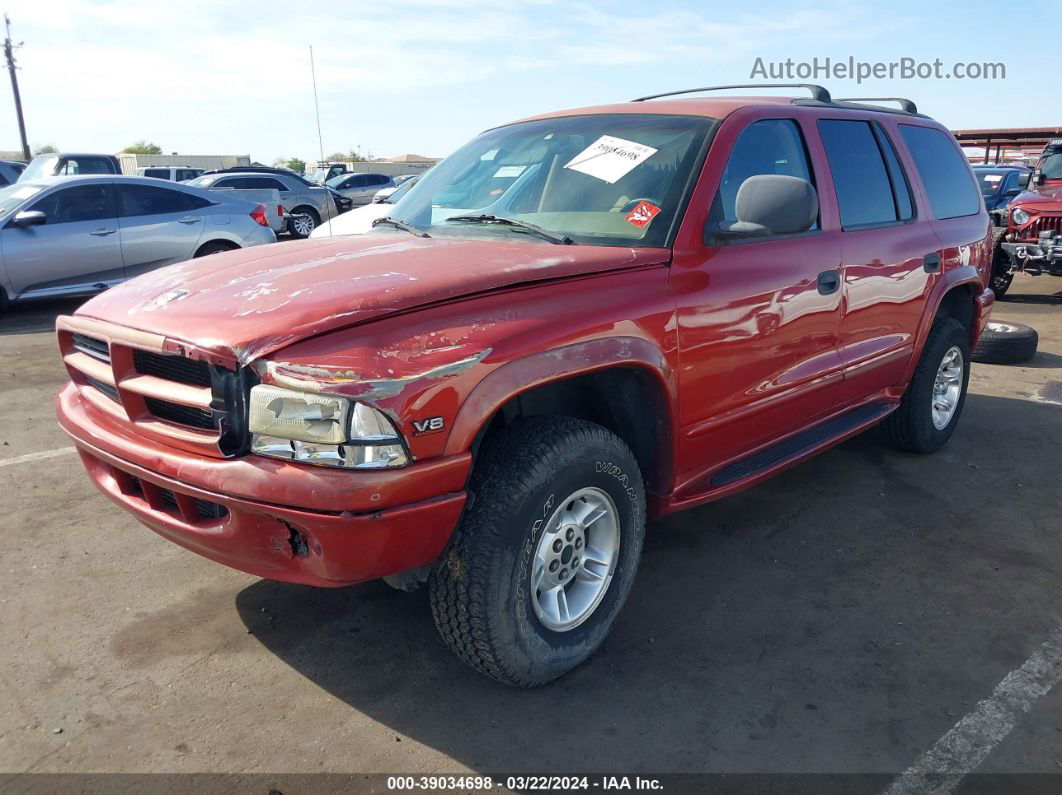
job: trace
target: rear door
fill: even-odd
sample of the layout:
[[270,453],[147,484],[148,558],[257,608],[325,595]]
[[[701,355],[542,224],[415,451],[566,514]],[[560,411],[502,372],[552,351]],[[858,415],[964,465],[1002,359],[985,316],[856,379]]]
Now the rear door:
[[845,118],[822,118],[816,123],[831,174],[839,213],[844,300],[838,349],[845,375],[839,398],[840,405],[859,403],[901,383],[916,342],[915,338],[925,301],[940,272],[939,244],[927,219],[919,215],[908,178],[898,156],[896,145],[884,126],[876,120]]
[[20,228],[8,222],[0,232],[0,242],[14,297],[44,297],[83,293],[105,288],[121,281],[124,275],[111,183],[94,182],[55,189],[23,209],[43,212],[47,219],[43,225]]
[[121,247],[127,277],[131,278],[144,272],[175,262],[191,258],[203,233],[211,204],[205,199],[169,187],[134,183],[117,183],[115,187],[118,207]]

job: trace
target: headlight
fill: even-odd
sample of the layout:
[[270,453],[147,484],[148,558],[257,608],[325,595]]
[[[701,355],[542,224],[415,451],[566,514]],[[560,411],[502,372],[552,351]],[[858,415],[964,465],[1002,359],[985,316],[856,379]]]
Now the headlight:
[[301,392],[268,385],[256,385],[250,391],[249,428],[252,433],[251,450],[256,454],[313,464],[360,469],[375,469],[403,466],[409,462],[397,430],[387,417],[372,407],[340,396]]
[[1020,208],[1016,208],[1011,211],[1011,219],[1016,225],[1021,226],[1027,223],[1030,219],[1030,215],[1025,211]]

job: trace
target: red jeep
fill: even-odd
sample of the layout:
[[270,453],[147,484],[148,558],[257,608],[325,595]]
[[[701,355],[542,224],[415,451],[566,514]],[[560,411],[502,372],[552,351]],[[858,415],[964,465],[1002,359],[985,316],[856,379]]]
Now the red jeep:
[[824,88],[809,85],[813,97],[674,98],[670,95],[541,115],[486,131],[429,172],[369,234],[260,247],[181,263],[115,287],[58,322],[58,340],[71,380],[58,395],[58,415],[99,489],[163,537],[221,563],[270,579],[337,587],[382,577],[400,588],[426,581],[437,626],[450,647],[473,668],[511,685],[540,686],[583,662],[606,636],[632,587],[647,519],[730,495],[880,422],[899,449],[929,454],[946,443],[957,425],[967,388],[970,349],[989,316],[990,224],[974,177],[951,133],[907,104],[904,110],[833,100]]
[[1023,272],[1032,275],[1062,276],[1062,139],[1053,139],[1046,145],[1030,180],[1030,188],[1014,198],[1007,208],[998,212],[1005,215],[1006,230],[998,239],[993,255],[993,271],[990,285],[997,297],[1004,295],[1009,288],[1016,272]]

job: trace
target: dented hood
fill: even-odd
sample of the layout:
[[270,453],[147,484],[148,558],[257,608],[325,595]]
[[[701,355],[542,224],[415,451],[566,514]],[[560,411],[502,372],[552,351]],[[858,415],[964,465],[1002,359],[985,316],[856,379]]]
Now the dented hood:
[[539,280],[562,278],[663,262],[669,257],[667,249],[639,249],[494,240],[420,239],[402,233],[354,236],[269,245],[208,256],[163,268],[114,287],[83,305],[76,314],[159,334],[245,364],[298,340],[418,306]]

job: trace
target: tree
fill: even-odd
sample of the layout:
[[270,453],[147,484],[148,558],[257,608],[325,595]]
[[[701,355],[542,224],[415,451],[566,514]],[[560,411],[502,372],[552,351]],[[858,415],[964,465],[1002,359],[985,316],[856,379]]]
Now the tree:
[[34,151],[35,155],[55,153],[59,151],[55,146],[51,144],[47,144],[36,148]]
[[371,153],[363,153],[359,146],[355,145],[347,152],[335,152],[329,155],[326,159],[330,161],[345,162],[362,162],[370,160],[372,157]]
[[292,158],[280,157],[273,160],[273,166],[279,168],[286,168],[301,174],[305,172],[306,168],[306,162],[300,158],[294,157]]
[[149,155],[162,155],[162,148],[156,144],[140,140],[122,150],[123,153]]

